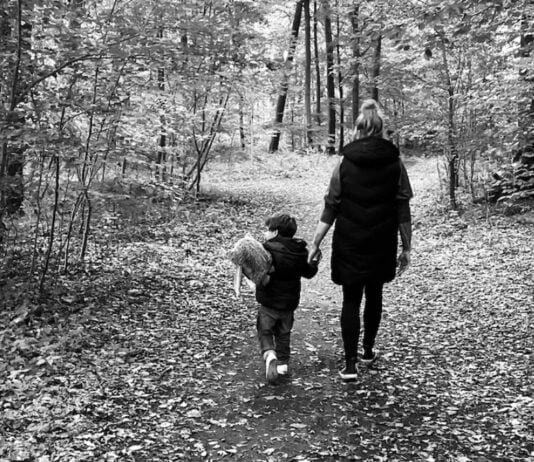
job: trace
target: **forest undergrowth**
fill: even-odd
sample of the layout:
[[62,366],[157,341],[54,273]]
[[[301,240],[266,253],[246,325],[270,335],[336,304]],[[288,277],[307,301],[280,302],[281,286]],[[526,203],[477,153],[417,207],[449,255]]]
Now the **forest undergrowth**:
[[258,461],[534,461],[533,332],[532,225],[475,208],[468,214],[449,213],[440,202],[435,159],[413,158],[406,161],[415,193],[413,202],[414,248],[410,270],[386,287],[384,316],[378,340],[381,357],[373,368],[363,369],[356,383],[343,384],[336,375],[342,359],[339,320],[341,293],[329,278],[329,240],[323,245],[325,256],[318,277],[305,283],[294,329],[290,377],[276,386],[265,385],[255,334],[255,304],[252,291],[237,300],[232,293],[232,269],[224,254],[247,231],[260,238],[266,216],[283,210],[295,215],[299,224],[298,236],[310,240],[321,209],[321,202],[335,158],[279,154],[231,164],[218,161],[207,172],[201,197],[153,206],[169,208],[156,223],[147,220],[132,227],[95,229],[86,265],[57,278],[47,300],[38,303],[18,293],[17,305],[0,312],[0,461],[206,461],[229,460]]

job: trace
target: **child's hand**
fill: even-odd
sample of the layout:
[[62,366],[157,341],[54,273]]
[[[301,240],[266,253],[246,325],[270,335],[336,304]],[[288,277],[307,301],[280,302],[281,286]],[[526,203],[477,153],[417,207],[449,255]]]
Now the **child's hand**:
[[318,265],[322,259],[322,251],[319,249],[317,249],[317,250],[314,257],[312,259],[312,264],[314,264]]
[[318,248],[313,249],[313,246],[312,248],[308,258],[308,264],[317,267],[319,264],[322,258],[322,251]]

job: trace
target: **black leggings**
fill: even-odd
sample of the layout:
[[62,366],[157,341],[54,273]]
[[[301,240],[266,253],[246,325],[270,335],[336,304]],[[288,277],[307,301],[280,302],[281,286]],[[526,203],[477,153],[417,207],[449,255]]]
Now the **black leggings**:
[[349,285],[343,285],[343,300],[341,316],[341,326],[342,336],[346,358],[356,358],[360,331],[360,322],[359,309],[364,291],[366,299],[363,316],[364,327],[363,344],[364,349],[372,349],[374,345],[375,339],[381,319],[382,309],[382,298],[383,282],[369,282],[360,284]]

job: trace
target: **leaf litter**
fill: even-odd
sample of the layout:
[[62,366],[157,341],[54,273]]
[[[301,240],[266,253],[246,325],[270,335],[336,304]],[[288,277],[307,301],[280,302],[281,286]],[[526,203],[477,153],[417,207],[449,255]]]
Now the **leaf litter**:
[[292,340],[291,375],[275,387],[265,385],[255,335],[255,303],[251,291],[238,301],[231,292],[232,269],[223,257],[226,250],[247,231],[260,238],[264,219],[274,212],[287,211],[297,217],[300,237],[311,239],[334,158],[287,156],[275,161],[244,164],[233,170],[217,165],[208,172],[207,193],[202,200],[180,204],[174,216],[124,234],[96,236],[92,257],[86,270],[61,279],[63,292],[45,306],[42,319],[29,319],[27,309],[2,313],[0,339],[2,358],[0,365],[0,461],[226,460],[305,461],[381,460],[388,461],[534,461],[534,404],[532,378],[533,337],[532,226],[501,217],[468,219],[436,210],[437,180],[431,161],[422,159],[409,163],[409,171],[416,194],[413,202],[414,246],[411,269],[385,289],[383,320],[377,344],[382,358],[371,368],[363,369],[356,383],[342,384],[336,375],[343,356],[339,325],[341,293],[329,280],[329,238],[325,241],[323,263],[316,279],[305,282]]

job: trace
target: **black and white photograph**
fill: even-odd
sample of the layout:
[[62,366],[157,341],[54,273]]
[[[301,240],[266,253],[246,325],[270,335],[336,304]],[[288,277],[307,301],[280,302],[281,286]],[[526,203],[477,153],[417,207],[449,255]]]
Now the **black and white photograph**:
[[0,462],[534,462],[534,0],[0,0]]

